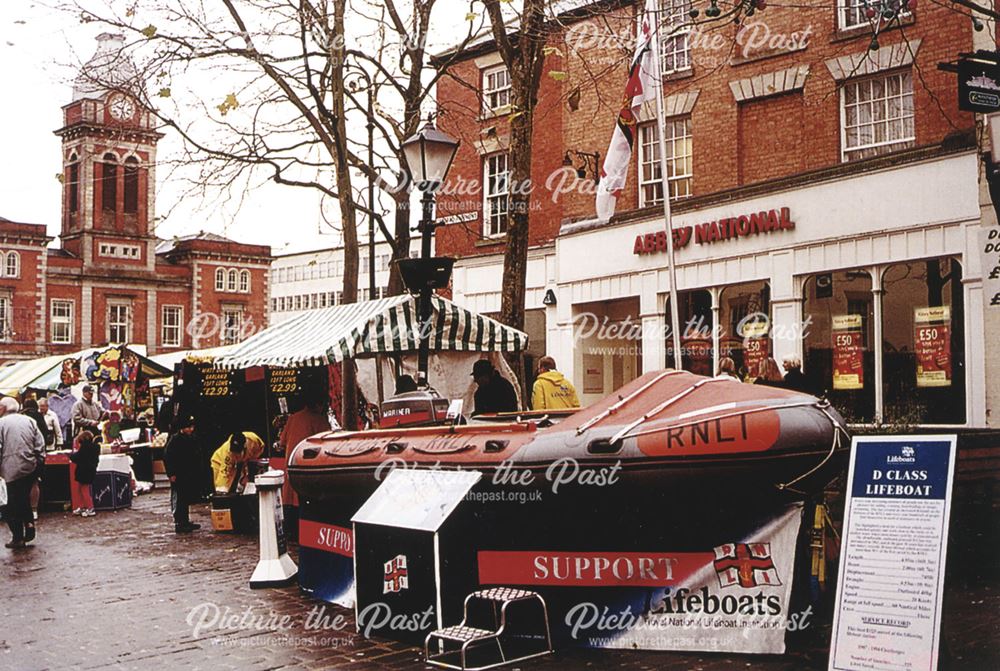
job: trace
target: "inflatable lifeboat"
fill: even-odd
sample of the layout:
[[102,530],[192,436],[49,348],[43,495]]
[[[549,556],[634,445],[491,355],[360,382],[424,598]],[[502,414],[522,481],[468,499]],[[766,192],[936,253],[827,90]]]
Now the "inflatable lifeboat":
[[602,401],[555,421],[545,417],[515,416],[512,421],[411,427],[397,426],[359,432],[331,432],[310,437],[297,446],[288,462],[290,482],[305,500],[353,512],[372,493],[392,468],[476,469],[484,473],[482,481],[488,488],[516,492],[537,489],[546,495],[522,497],[566,504],[570,513],[581,501],[615,505],[656,504],[710,500],[722,505],[775,498],[804,498],[818,491],[843,470],[850,441],[844,421],[825,401],[799,392],[670,370],[645,374]]

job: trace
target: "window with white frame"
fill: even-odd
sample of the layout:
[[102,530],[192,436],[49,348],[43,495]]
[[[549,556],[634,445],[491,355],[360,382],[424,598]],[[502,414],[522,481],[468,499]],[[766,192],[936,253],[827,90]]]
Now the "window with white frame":
[[238,343],[240,341],[243,324],[243,310],[242,306],[222,306],[222,344],[226,345]]
[[240,271],[239,286],[239,291],[242,293],[249,293],[250,289],[251,274],[249,270],[244,269]]
[[239,274],[236,269],[229,269],[227,273],[227,291],[232,292],[236,292],[238,289],[238,278]]
[[2,276],[15,278],[20,276],[20,254],[16,251],[9,251],[3,259]]
[[484,116],[502,112],[510,105],[511,89],[511,83],[509,73],[505,65],[500,65],[493,67],[487,68],[482,71],[483,108]]
[[131,337],[131,301],[123,301],[115,300],[108,302],[107,309],[107,337],[109,343],[126,343],[130,341]]
[[661,21],[659,39],[661,55],[661,71],[664,75],[691,69],[690,36],[690,28],[689,13],[692,7],[692,0],[664,0],[661,6]]
[[0,342],[5,342],[10,340],[12,335],[12,324],[13,316],[12,299],[10,295],[0,295]]
[[141,248],[136,245],[115,244],[107,243],[99,243],[98,252],[100,256],[115,258],[136,259],[140,258]]
[[915,139],[912,72],[904,71],[849,81],[844,84],[841,91],[843,135],[843,160],[853,160],[866,158],[913,146]]
[[183,315],[183,307],[176,305],[162,305],[161,322],[161,335],[162,345],[168,347],[176,347],[181,345],[181,334]]
[[[675,118],[665,121],[666,133],[665,140],[668,181],[671,200],[692,196],[693,171],[692,142],[690,118]],[[639,139],[639,206],[643,207],[662,202],[663,197],[660,155],[659,132],[656,123],[640,126]]]
[[[850,30],[863,27],[870,28],[874,21],[882,21],[882,12],[886,10],[881,3],[877,3],[872,0],[838,0],[837,4],[838,26],[839,30]],[[912,15],[903,0],[894,0],[888,7],[893,11],[898,12],[900,17],[907,18]],[[872,10],[876,13],[870,18],[868,12]]]
[[215,275],[215,291],[224,291],[226,284],[226,270],[223,268],[217,268]]
[[51,302],[51,342],[54,344],[68,344],[72,342],[73,324],[73,301],[62,299],[53,299]]
[[484,237],[496,237],[502,235],[506,232],[508,225],[509,193],[509,177],[508,158],[507,154],[500,153],[487,156],[484,161]]

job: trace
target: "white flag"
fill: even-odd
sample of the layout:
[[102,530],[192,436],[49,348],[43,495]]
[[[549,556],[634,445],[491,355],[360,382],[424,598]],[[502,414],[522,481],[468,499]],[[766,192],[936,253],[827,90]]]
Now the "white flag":
[[637,133],[637,113],[643,103],[655,99],[658,94],[657,67],[656,60],[656,0],[646,0],[643,17],[638,28],[636,49],[631,62],[622,105],[601,172],[601,181],[597,188],[596,203],[597,219],[606,221],[614,214],[616,201],[625,185],[629,165]]

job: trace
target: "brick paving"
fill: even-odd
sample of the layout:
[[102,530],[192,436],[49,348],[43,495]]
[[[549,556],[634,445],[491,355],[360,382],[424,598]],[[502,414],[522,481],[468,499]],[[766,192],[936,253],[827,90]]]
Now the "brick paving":
[[[173,534],[165,490],[138,498],[132,509],[81,520],[67,513],[43,513],[35,547],[14,552],[0,548],[0,669],[198,669],[254,671],[269,669],[428,669],[419,649],[392,642],[365,639],[354,632],[353,612],[326,604],[327,615],[343,614],[350,624],[341,631],[306,631],[305,616],[319,604],[301,595],[297,588],[250,590],[247,581],[256,561],[256,539],[211,532],[206,506],[193,507],[193,518],[206,528],[187,537]],[[973,506],[955,507],[944,626],[945,655],[940,667],[959,669],[1000,669],[1000,506],[993,499]],[[782,656],[723,655],[641,651],[571,650],[510,667],[518,669],[675,669],[707,671],[750,668],[777,671],[827,668],[828,617],[819,616],[812,631],[790,645],[790,652]],[[195,637],[186,619],[193,608],[211,602],[236,614],[288,616],[289,628],[275,632],[205,630]]]

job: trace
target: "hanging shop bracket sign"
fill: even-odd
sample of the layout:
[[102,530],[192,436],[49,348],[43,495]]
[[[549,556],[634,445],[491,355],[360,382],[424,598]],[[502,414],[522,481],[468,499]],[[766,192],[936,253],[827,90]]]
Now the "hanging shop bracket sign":
[[[693,239],[695,244],[710,244],[795,229],[795,223],[791,218],[788,206],[774,209],[720,219],[693,226],[675,227],[673,231],[675,249],[680,249],[689,245]],[[637,235],[634,242],[633,253],[639,255],[667,252],[666,231],[661,230]]]

